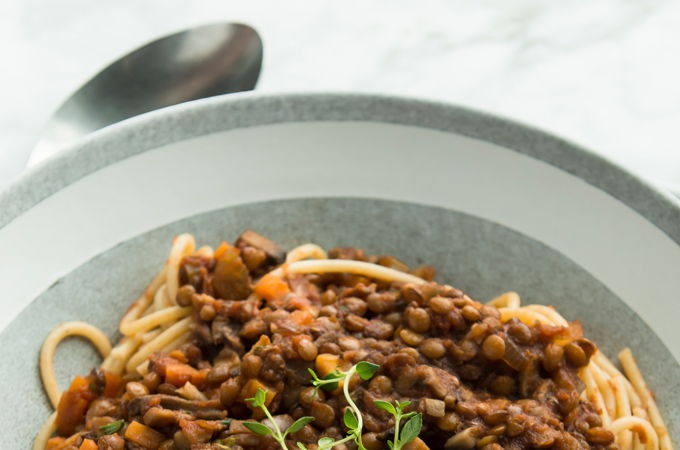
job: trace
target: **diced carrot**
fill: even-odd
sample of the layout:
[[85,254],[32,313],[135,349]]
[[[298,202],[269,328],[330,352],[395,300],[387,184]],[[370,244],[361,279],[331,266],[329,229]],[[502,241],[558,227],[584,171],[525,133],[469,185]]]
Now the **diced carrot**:
[[104,397],[114,398],[117,396],[121,389],[124,384],[121,376],[104,370],[105,381]]
[[290,299],[290,306],[291,306],[296,309],[304,309],[306,310],[311,307],[312,303],[311,302],[308,298],[304,297],[300,297],[294,296],[294,297]]
[[288,320],[299,325],[303,326],[308,325],[312,322],[314,318],[313,318],[312,314],[307,311],[303,310],[297,310],[288,315]]
[[182,419],[179,422],[180,427],[184,435],[188,441],[192,444],[197,444],[204,443],[209,441],[213,434],[213,429],[203,426],[197,421],[193,421]]
[[278,276],[270,274],[267,274],[258,281],[254,288],[255,293],[269,301],[277,300],[282,298],[290,292],[290,288],[286,282]]
[[68,436],[73,434],[77,426],[84,421],[87,410],[91,401],[94,397],[93,393],[90,389],[91,380],[84,377],[76,376],[70,386],[68,391],[63,392],[57,407],[57,414],[55,422],[58,433],[63,436]]
[[153,362],[152,369],[157,375],[161,376],[165,376],[165,373],[168,366],[173,365],[180,363],[181,362],[167,355],[163,354],[155,355],[152,359]]
[[229,244],[223,241],[214,252],[213,256],[215,260],[219,259],[224,252],[229,248]]
[[80,447],[79,446],[79,450],[98,450],[98,446],[97,445],[93,440],[89,439],[84,439]]
[[182,363],[187,363],[188,360],[183,352],[179,350],[175,350],[171,352],[170,351],[169,356],[181,362]]
[[322,353],[317,356],[315,361],[315,365],[318,376],[322,378],[335,370],[339,367],[340,363],[340,358],[336,355],[326,353]]
[[52,437],[47,441],[46,448],[45,450],[53,450],[57,449],[65,442],[65,438],[61,437]]
[[124,438],[147,449],[154,450],[158,449],[162,442],[166,439],[164,435],[157,431],[147,426],[133,420],[128,426],[124,434]]
[[[265,406],[269,406],[277,394],[257,379],[250,379],[243,388],[241,394],[243,400],[254,397],[258,389],[263,389],[265,392]],[[252,418],[256,420],[263,419],[265,415],[262,408],[253,406],[249,401],[244,402],[252,412]]]
[[271,345],[271,341],[269,337],[266,335],[261,335],[257,342],[252,346],[252,349],[255,349],[259,347]]
[[166,366],[165,377],[165,381],[174,385],[179,388],[183,386],[186,382],[191,380],[193,375],[197,372],[194,368],[186,364],[179,363],[175,364]]
[[202,389],[205,385],[207,380],[207,376],[210,371],[210,369],[203,369],[197,371],[192,375],[191,379],[191,383],[200,389]]
[[90,381],[85,378],[80,376],[76,376],[73,380],[69,388],[70,393],[71,392],[75,392],[90,385]]
[[67,436],[75,432],[76,426],[80,424],[85,418],[86,412],[89,406],[89,401],[76,392],[66,391],[62,395],[57,408],[57,414],[55,422],[58,433],[63,436]]

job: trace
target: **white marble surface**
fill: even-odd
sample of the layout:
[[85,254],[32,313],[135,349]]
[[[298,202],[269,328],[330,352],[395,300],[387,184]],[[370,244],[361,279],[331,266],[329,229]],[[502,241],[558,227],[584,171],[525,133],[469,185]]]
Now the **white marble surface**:
[[87,0],[5,0],[0,3],[0,53],[4,59],[0,73],[0,186],[22,171],[42,125],[62,100],[103,66],[143,42],[192,25],[221,20],[246,22],[259,29],[265,44],[265,61],[258,90],[267,91],[332,90],[392,93],[449,101],[503,115],[544,128],[594,149],[655,182],[680,188],[680,2],[667,0],[458,0],[340,0],[233,1],[229,0],[125,0],[94,2]]

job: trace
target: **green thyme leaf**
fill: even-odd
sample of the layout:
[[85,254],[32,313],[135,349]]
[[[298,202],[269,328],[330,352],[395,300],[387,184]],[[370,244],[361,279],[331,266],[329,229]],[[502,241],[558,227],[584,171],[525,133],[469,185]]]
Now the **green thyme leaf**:
[[319,379],[317,375],[312,368],[308,368],[308,372],[309,372],[312,378],[312,384],[314,384],[314,381],[319,381]]
[[330,449],[335,442],[333,438],[327,437],[323,437],[318,440],[317,445],[319,450],[323,450]]
[[406,401],[402,402],[396,401],[397,406],[398,410],[402,411],[408,406],[411,404],[411,401]]
[[303,443],[299,442],[296,443],[296,444],[299,449],[303,450],[307,450],[307,448]]
[[418,413],[405,423],[403,430],[400,432],[399,440],[402,445],[408,443],[412,441],[417,437],[420,432],[422,428],[422,414]]
[[266,426],[260,423],[254,422],[242,422],[242,424],[252,432],[256,434],[265,436],[269,435],[273,435],[273,431]]
[[124,420],[118,420],[105,425],[99,427],[100,432],[106,435],[110,435],[115,433],[119,431],[123,426],[125,422]]
[[[326,391],[331,392],[337,389],[339,385],[338,381],[334,381],[332,382],[328,382],[321,385],[321,388]],[[323,377],[322,381],[334,380],[342,377],[342,374],[337,371],[334,371]]]
[[396,415],[397,413],[394,406],[388,402],[381,400],[374,400],[374,404],[381,409],[382,409],[393,415]]
[[220,423],[222,426],[229,427],[232,421],[230,420],[232,419],[227,419],[220,421]]
[[286,435],[290,433],[295,433],[301,430],[305,426],[315,420],[315,418],[310,416],[303,416],[295,421],[286,431],[283,435]]
[[263,406],[265,403],[266,398],[266,394],[264,390],[260,388],[256,391],[255,398],[257,405],[255,406]]
[[381,366],[365,361],[363,361],[358,363],[356,367],[356,371],[363,380],[367,380],[371,379]]
[[343,421],[344,419],[344,424],[351,430],[356,430],[358,426],[358,422],[357,418],[354,413],[350,408],[346,408],[344,414]]

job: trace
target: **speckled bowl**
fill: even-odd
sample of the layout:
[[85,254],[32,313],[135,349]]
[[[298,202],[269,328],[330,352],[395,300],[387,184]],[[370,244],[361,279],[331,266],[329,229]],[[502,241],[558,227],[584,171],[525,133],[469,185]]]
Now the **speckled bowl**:
[[[582,320],[587,332],[611,356],[624,346],[632,347],[657,396],[676,441],[680,441],[680,365],[680,328],[676,323],[680,313],[680,208],[677,201],[609,162],[560,139],[510,121],[448,105],[408,99],[358,95],[267,95],[245,94],[203,100],[151,113],[102,130],[63,154],[32,171],[0,195],[0,293],[4,313],[0,319],[0,356],[2,449],[28,448],[38,427],[50,412],[37,372],[38,349],[46,333],[61,320],[89,320],[114,337],[118,319],[166,257],[172,235],[185,231],[194,233],[200,242],[215,244],[221,239],[233,239],[243,228],[254,228],[288,247],[310,240],[327,246],[356,245],[373,252],[394,254],[410,263],[428,262],[439,269],[438,279],[462,288],[481,301],[512,288],[527,301],[556,305],[568,318]],[[86,372],[98,361],[93,351],[79,340],[67,341],[58,352],[58,375],[64,385],[73,374]]]

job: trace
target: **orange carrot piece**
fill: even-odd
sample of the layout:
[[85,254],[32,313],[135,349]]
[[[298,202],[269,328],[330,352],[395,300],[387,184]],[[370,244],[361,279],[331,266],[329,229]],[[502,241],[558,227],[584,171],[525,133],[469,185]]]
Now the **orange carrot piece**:
[[311,313],[307,311],[303,310],[297,310],[288,315],[288,319],[292,322],[302,326],[309,325],[314,319]]
[[229,244],[223,241],[214,252],[213,256],[215,260],[219,259],[224,252],[229,248]]
[[290,292],[290,289],[287,283],[279,277],[275,275],[267,274],[258,281],[254,288],[255,293],[269,301],[277,300],[282,298]]
[[295,297],[290,300],[290,306],[291,306],[296,309],[305,309],[309,308],[312,304],[312,303],[308,298],[300,297]]
[[73,380],[69,388],[70,393],[71,392],[75,392],[83,388],[87,388],[90,384],[89,380],[85,378],[80,376],[76,376]]
[[167,365],[165,372],[165,381],[174,385],[179,388],[183,386],[186,382],[191,380],[194,375],[197,371],[192,367],[186,364],[178,363],[178,364]]
[[47,441],[46,448],[45,450],[55,450],[61,447],[63,443],[67,440],[63,437],[52,437]]
[[165,439],[165,436],[159,432],[151,428],[136,421],[132,421],[128,426],[124,435],[125,439],[130,441],[143,447],[150,450],[155,450],[159,448],[161,444]]
[[122,377],[116,374],[106,371],[104,373],[105,379],[104,397],[114,398],[117,396],[124,384]]
[[210,371],[210,369],[203,369],[195,372],[191,377],[191,383],[198,388],[201,389],[205,386],[207,380],[207,376]]
[[181,362],[182,363],[187,363],[188,360],[183,352],[179,350],[175,350],[171,352],[170,351],[169,356]]
[[[249,380],[244,386],[242,391],[242,395],[244,399],[251,398],[255,397],[255,395],[258,389],[262,389],[266,391],[265,402],[265,406],[269,406],[273,400],[276,395],[276,393],[269,388],[263,383],[259,380],[254,378]],[[251,403],[247,402],[247,406],[251,407]],[[252,408],[254,409],[260,409],[259,408]]]
[[91,381],[87,378],[76,376],[70,385],[69,390],[64,392],[61,397],[57,409],[57,414],[55,422],[58,433],[63,436],[71,436],[75,431],[76,427],[84,421],[87,410],[91,401],[95,397],[90,388]]
[[80,447],[79,446],[79,450],[98,450],[98,446],[93,440],[89,439],[84,439]]
[[322,353],[317,356],[315,361],[315,365],[317,373],[321,378],[329,374],[338,368],[340,364],[340,359],[337,355],[326,353]]

